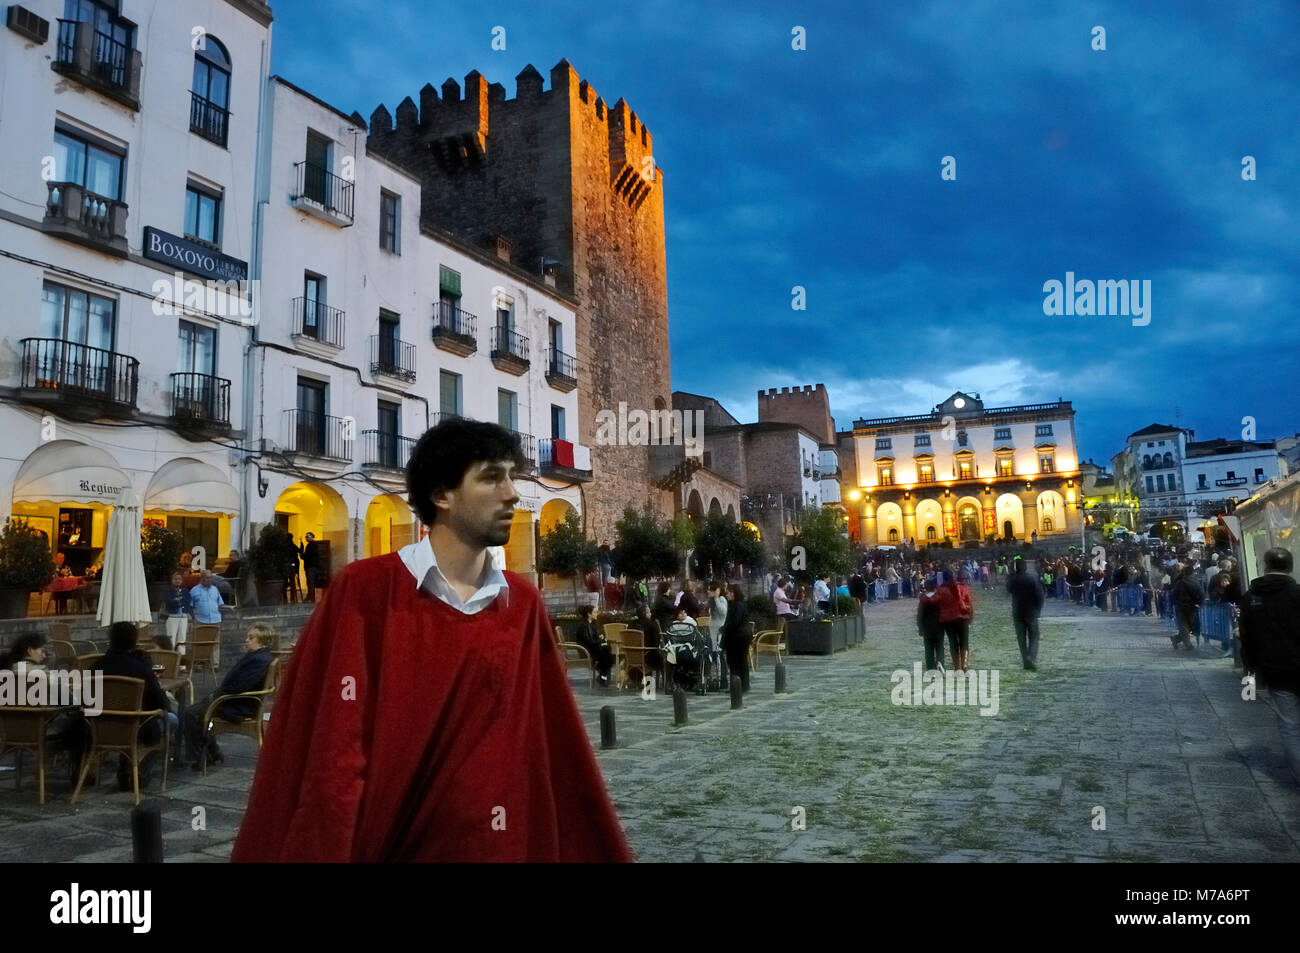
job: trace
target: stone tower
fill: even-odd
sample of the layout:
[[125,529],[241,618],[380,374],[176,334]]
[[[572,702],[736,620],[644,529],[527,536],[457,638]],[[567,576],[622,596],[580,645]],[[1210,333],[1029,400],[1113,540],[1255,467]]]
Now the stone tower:
[[579,359],[579,423],[569,437],[591,447],[595,479],[585,495],[587,532],[599,542],[614,542],[614,524],[626,506],[642,507],[649,502],[671,513],[671,497],[651,482],[649,448],[594,446],[595,416],[600,409],[618,410],[620,402],[649,411],[671,407],[662,172],[654,165],[651,135],[622,99],[609,107],[564,59],[550,71],[550,89],[531,64],[517,75],[515,98],[507,99],[503,85],[489,84],[476,70],[465,76],[464,90],[451,78],[438,90],[427,84],[419,93],[419,107],[408,97],[397,108],[394,119],[382,105],[371,116],[367,149],[410,168],[422,181],[421,227],[444,228],[471,242],[487,243],[500,234],[512,242],[514,263],[541,276],[544,266],[554,274],[557,289],[577,298],[576,341],[569,349]]
[[820,443],[826,445],[835,444],[835,424],[830,412],[828,395],[824,385],[820,384],[792,388],[782,387],[779,393],[776,388],[758,392],[758,422],[780,422],[800,425],[817,436]]

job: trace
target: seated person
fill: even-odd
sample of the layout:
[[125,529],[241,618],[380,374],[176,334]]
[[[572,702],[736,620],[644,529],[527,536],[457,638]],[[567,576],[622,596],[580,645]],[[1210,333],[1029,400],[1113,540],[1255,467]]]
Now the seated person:
[[594,621],[595,606],[586,605],[579,608],[578,615],[579,621],[574,634],[574,641],[588,651],[592,658],[602,684],[608,683],[610,669],[613,662],[613,651],[603,637],[599,635]]
[[[145,684],[141,704],[141,711],[161,710],[165,712],[164,721],[152,720],[140,729],[139,739],[142,744],[155,744],[160,739],[164,722],[175,740],[179,719],[173,711],[173,702],[160,685],[153,671],[151,658],[137,648],[138,630],[133,623],[122,621],[113,624],[110,630],[108,650],[93,669],[107,676],[119,676],[141,679]],[[119,762],[117,777],[119,789],[125,791],[132,788],[128,761],[124,756]],[[150,754],[140,766],[141,785],[147,785],[152,776],[156,762],[156,754]]]
[[221,571],[221,576],[227,579],[233,579],[239,576],[242,566],[242,560],[238,551],[231,549],[226,567]]
[[[48,640],[44,634],[37,632],[29,632],[18,635],[8,651],[0,655],[0,669],[10,669],[18,679],[24,680],[29,693],[36,679],[49,679],[49,671],[46,664]],[[74,773],[78,769],[87,738],[84,717],[80,711],[68,710],[56,716],[50,721],[47,731],[47,737],[54,753],[68,752]]]
[[[222,695],[259,691],[272,656],[267,646],[273,634],[268,626],[258,623],[250,626],[246,632],[245,653],[229,671],[216,691],[185,710],[182,721],[182,730],[186,741],[187,756],[195,770],[199,770],[201,753],[206,745],[209,761],[220,764],[224,759],[221,750],[208,731],[210,725],[202,723],[207,707],[213,699]],[[226,721],[234,723],[253,717],[258,709],[253,699],[235,699],[221,705],[215,714]]]
[[636,617],[628,626],[628,630],[640,631],[642,639],[642,645],[650,650],[645,653],[647,667],[652,671],[657,672],[661,670],[662,664],[662,656],[659,649],[663,641],[663,633],[649,605],[640,605]]

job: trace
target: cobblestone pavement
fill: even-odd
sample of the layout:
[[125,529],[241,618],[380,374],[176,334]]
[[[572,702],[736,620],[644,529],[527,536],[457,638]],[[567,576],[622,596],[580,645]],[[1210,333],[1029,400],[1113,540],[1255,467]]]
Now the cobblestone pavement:
[[[573,681],[594,744],[599,745],[599,708],[608,704],[616,709],[619,748],[597,754],[633,845],[642,861],[743,860],[1294,861],[1300,859],[1300,793],[1286,786],[1274,717],[1264,701],[1242,701],[1241,675],[1227,659],[1172,650],[1162,623],[1047,602],[1038,673],[1021,670],[1005,594],[975,590],[977,617],[972,629],[972,668],[998,671],[998,714],[983,717],[978,706],[895,706],[892,673],[921,659],[911,600],[868,607],[866,643],[828,658],[795,657],[788,662],[789,695],[774,696],[772,660],[764,658],[742,711],[732,712],[726,695],[689,696],[689,725],[673,728],[671,697],[598,691]],[[75,808],[68,806],[66,780],[56,782],[50,804],[37,806],[29,778],[16,793],[8,772],[0,774],[0,861],[129,861],[129,796],[112,790],[110,768],[104,786]],[[228,759],[203,779],[184,768],[162,796],[167,861],[196,862],[227,860],[252,776],[257,749],[246,738],[230,737],[222,743]],[[806,830],[792,830],[798,807],[806,814]],[[194,830],[199,807],[205,829]]]

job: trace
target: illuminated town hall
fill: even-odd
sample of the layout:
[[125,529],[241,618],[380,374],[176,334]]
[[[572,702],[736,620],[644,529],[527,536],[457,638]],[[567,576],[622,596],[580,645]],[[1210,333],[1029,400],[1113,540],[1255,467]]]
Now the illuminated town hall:
[[1070,401],[987,408],[977,395],[956,392],[928,414],[854,420],[852,431],[841,435],[841,455],[846,472],[856,465],[856,485],[846,501],[851,533],[865,545],[896,545],[908,540],[917,546],[951,541],[953,545],[1010,539],[1045,542],[1078,540],[1080,485],[1073,409]]

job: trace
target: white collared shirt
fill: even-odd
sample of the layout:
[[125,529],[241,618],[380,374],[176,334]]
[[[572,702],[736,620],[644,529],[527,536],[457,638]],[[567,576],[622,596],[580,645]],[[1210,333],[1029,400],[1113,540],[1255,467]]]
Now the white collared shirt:
[[398,554],[405,566],[415,579],[417,587],[425,591],[466,615],[476,614],[491,605],[498,596],[503,594],[508,604],[509,592],[508,582],[491,553],[485,565],[484,578],[478,590],[465,601],[438,568],[430,537],[422,540],[399,549]]

